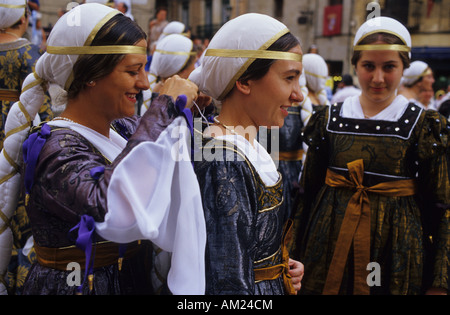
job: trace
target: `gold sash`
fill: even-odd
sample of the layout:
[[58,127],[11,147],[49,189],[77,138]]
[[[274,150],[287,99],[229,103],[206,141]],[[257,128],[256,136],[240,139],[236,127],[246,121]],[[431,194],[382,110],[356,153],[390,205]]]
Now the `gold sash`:
[[[81,269],[85,270],[85,253],[80,249],[74,246],[63,248],[55,248],[41,247],[35,243],[34,246],[38,263],[43,266],[54,269],[65,271],[67,271],[67,265],[72,262],[77,262],[81,265]],[[119,244],[107,241],[94,244],[95,250],[94,269],[115,264],[119,264],[119,269],[121,269],[121,261],[119,255]],[[127,245],[125,256],[126,259],[134,255],[140,248],[140,242],[136,241]]]
[[325,183],[331,187],[342,187],[351,189],[356,191],[348,203],[345,215],[339,233],[332,259],[328,272],[323,292],[323,294],[338,294],[340,287],[351,244],[353,243],[354,253],[354,294],[361,295],[370,294],[370,289],[366,282],[367,274],[366,270],[367,266],[370,262],[370,202],[368,196],[368,191],[386,196],[410,196],[415,194],[417,190],[417,185],[414,179],[380,183],[371,187],[363,187],[364,166],[363,161],[364,160],[360,159],[347,164],[350,180],[328,169]]
[[20,96],[20,92],[15,90],[1,90],[0,88],[0,100],[3,101],[7,101],[14,102],[18,101]]
[[272,280],[276,279],[282,275],[283,277],[283,281],[286,292],[290,295],[295,295],[296,291],[293,286],[290,273],[289,275],[289,254],[287,246],[289,239],[291,231],[292,225],[293,224],[291,220],[289,220],[286,225],[283,232],[282,244],[281,245],[282,261],[280,264],[269,267],[254,269],[255,281]]
[[301,150],[291,151],[283,151],[279,152],[279,158],[277,158],[281,161],[297,161],[302,160],[303,156],[304,150],[300,149]]

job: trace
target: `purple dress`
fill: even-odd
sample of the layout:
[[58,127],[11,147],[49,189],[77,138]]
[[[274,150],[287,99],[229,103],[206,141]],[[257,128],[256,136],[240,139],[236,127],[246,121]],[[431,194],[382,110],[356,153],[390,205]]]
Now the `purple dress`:
[[[125,149],[114,161],[110,162],[85,138],[73,130],[53,126],[40,152],[34,169],[30,166],[31,162],[25,164],[25,187],[29,186],[29,199],[27,210],[31,223],[33,235],[36,247],[41,247],[48,251],[55,248],[59,254],[62,249],[75,247],[77,235],[75,227],[85,215],[97,222],[102,222],[107,212],[107,189],[115,167],[135,146],[143,141],[155,141],[159,135],[179,114],[171,98],[163,95],[153,101],[151,109],[143,116],[124,119],[114,122],[113,127],[123,136],[129,140]],[[151,243],[147,240],[138,243],[115,247],[109,242],[112,248],[105,256],[111,256],[114,263],[104,266],[96,267],[92,270],[94,276],[91,291],[85,282],[82,288],[82,294],[110,295],[115,294],[153,294],[150,279],[150,272],[152,257]],[[49,267],[42,260],[32,266],[24,285],[24,294],[77,294],[78,286],[72,284],[74,269],[64,270]],[[101,244],[106,242],[94,233],[92,256],[98,261],[104,258],[105,254],[100,251]],[[121,271],[117,262],[121,248],[134,250],[130,256],[124,255]],[[32,174],[32,185],[27,184],[27,172]],[[45,133],[42,124],[35,132]],[[84,262],[78,262],[83,269]],[[84,279],[84,269],[80,276]]]

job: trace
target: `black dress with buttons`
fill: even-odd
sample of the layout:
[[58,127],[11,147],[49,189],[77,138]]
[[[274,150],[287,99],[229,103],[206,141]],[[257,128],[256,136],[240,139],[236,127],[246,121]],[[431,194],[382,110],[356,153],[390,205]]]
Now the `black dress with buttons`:
[[[364,187],[370,187],[379,183],[409,179],[414,179],[418,186],[417,192],[414,196],[390,197],[369,192],[370,206],[370,247],[371,261],[381,265],[381,285],[371,287],[370,294],[420,294],[430,287],[440,287],[448,290],[448,276],[450,199],[449,146],[450,125],[444,117],[435,111],[426,111],[411,103],[397,121],[391,121],[345,118],[340,115],[342,104],[319,107],[304,130],[304,139],[309,146],[300,184],[305,189],[295,216],[295,232],[292,254],[305,265],[305,275],[303,279],[301,294],[321,294],[333,254],[336,242],[348,203],[354,192],[347,188],[334,188],[325,184],[326,173],[329,169],[348,178],[348,163],[362,158],[364,165]],[[351,247],[339,293],[351,295],[353,279],[352,249]]]

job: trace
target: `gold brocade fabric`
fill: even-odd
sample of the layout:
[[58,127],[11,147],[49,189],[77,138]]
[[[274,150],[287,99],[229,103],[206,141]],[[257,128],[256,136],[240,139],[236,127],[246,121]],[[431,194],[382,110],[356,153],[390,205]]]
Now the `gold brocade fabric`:
[[281,247],[282,259],[282,263],[274,266],[254,269],[255,275],[255,281],[274,280],[282,276],[285,289],[287,294],[291,295],[295,295],[296,291],[293,286],[290,274],[289,273],[289,254],[287,246],[287,243],[292,226],[292,222],[293,221],[289,220],[286,225],[283,233],[283,237]]
[[325,184],[328,169],[350,181],[351,177],[348,164],[356,160],[363,160],[364,172],[361,186],[370,187],[380,184],[398,185],[399,181],[414,181],[417,188],[415,195],[386,195],[368,190],[364,191],[370,201],[369,209],[370,261],[378,265],[374,271],[367,266],[356,271],[357,261],[355,244],[351,243],[343,265],[342,282],[333,286],[335,294],[362,294],[355,289],[354,281],[360,271],[364,278],[363,284],[369,286],[370,294],[389,294],[400,295],[423,294],[430,287],[448,289],[448,273],[450,252],[449,223],[450,214],[449,143],[450,126],[444,117],[433,111],[423,111],[417,105],[409,104],[399,120],[394,122],[340,117],[341,103],[327,107],[318,107],[304,130],[304,139],[309,147],[300,183],[304,192],[299,197],[300,201],[294,217],[294,239],[291,245],[291,257],[300,261],[306,266],[300,294],[323,294],[327,276],[332,264],[333,254],[340,245],[338,240],[348,209],[348,205],[357,190],[351,187],[332,187]]
[[383,195],[394,196],[413,196],[416,192],[415,180],[405,180],[381,183],[371,187],[366,187],[362,185],[364,174],[364,165],[363,160],[359,159],[348,164],[349,176],[351,180],[348,180],[344,177],[329,170],[327,171],[326,184],[331,187],[344,187],[356,190],[349,203],[346,209],[346,213],[341,226],[331,264],[328,272],[323,294],[338,294],[344,269],[350,247],[353,243],[354,251],[354,267],[355,271],[354,282],[354,290],[355,294],[370,294],[369,287],[366,282],[366,276],[365,271],[366,267],[370,262],[370,201],[368,196],[368,192],[372,192]]

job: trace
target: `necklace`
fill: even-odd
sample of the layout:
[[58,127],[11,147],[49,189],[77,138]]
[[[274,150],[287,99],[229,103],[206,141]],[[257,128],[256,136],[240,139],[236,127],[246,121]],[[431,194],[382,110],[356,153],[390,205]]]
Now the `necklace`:
[[231,132],[232,134],[237,135],[238,135],[232,128],[224,124],[217,119],[217,117],[215,117],[213,118],[215,122],[223,127],[227,130]]
[[53,120],[61,120],[77,124],[79,124],[74,121],[68,118],[60,116],[53,118]]
[[21,39],[20,38],[17,34],[15,34],[11,32],[5,31],[1,33],[8,34],[17,38],[17,39]]

